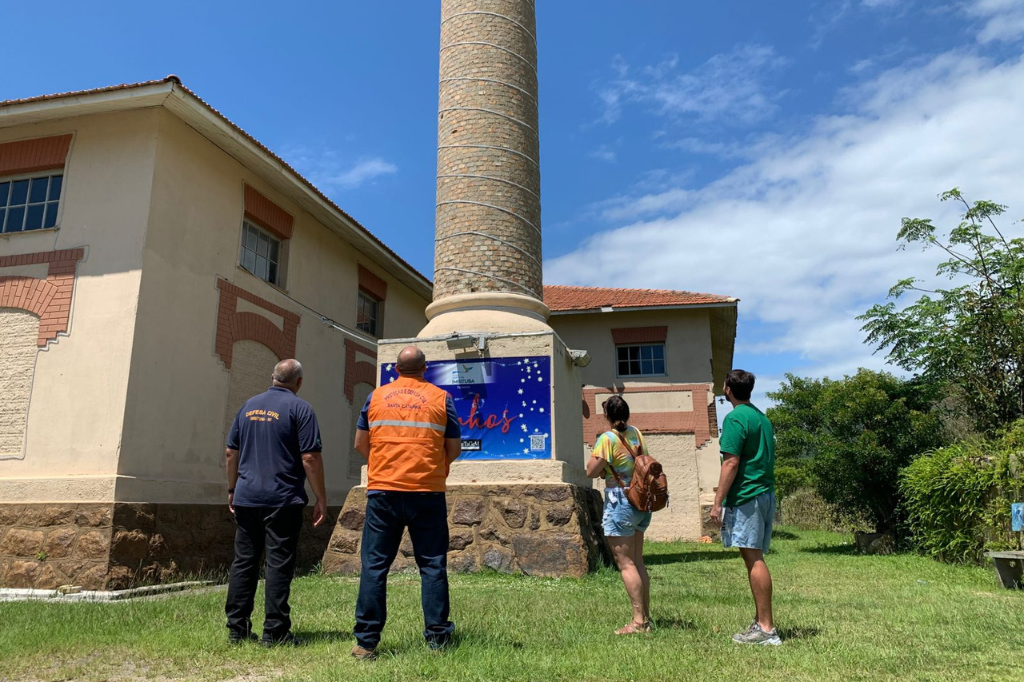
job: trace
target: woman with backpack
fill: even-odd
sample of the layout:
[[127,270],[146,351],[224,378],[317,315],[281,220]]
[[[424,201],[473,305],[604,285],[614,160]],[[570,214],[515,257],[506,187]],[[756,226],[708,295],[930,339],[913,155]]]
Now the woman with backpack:
[[622,397],[615,394],[603,403],[603,411],[612,428],[598,438],[586,467],[587,477],[594,478],[604,475],[606,487],[604,495],[603,530],[631,602],[633,615],[630,623],[615,631],[616,636],[650,632],[650,579],[643,560],[644,534],[651,522],[652,511],[639,511],[627,498],[627,490],[633,478],[636,458],[647,451],[642,434],[628,423],[630,416],[629,406]]

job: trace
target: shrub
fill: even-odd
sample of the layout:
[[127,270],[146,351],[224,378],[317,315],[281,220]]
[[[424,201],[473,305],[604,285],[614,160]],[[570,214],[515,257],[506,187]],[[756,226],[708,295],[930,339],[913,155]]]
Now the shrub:
[[906,518],[912,544],[923,553],[943,561],[958,563],[979,563],[985,550],[1020,548],[1020,539],[1010,531],[1010,503],[1021,499],[1024,488],[1018,468],[1020,453],[1024,446],[1024,420],[993,441],[976,441],[948,446],[923,455],[906,467],[901,474],[901,489],[905,499]]

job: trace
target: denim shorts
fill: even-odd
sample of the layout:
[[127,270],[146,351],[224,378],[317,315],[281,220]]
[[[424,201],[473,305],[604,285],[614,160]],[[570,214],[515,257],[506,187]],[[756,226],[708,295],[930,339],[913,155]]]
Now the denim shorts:
[[605,488],[604,497],[604,507],[602,523],[604,534],[608,537],[631,537],[637,532],[645,532],[651,523],[652,513],[639,511],[630,504],[623,489],[619,487]]
[[724,547],[760,549],[767,553],[770,546],[776,503],[774,492],[769,490],[739,507],[725,507],[723,516],[722,539]]

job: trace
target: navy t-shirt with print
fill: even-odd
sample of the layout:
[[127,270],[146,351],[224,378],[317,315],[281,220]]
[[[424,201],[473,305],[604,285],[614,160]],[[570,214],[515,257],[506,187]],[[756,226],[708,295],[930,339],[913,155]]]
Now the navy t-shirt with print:
[[304,484],[306,478],[302,460],[302,454],[322,451],[321,439],[315,412],[311,406],[288,389],[280,387],[271,387],[268,391],[249,399],[236,414],[226,446],[239,451],[238,480],[235,487],[234,502],[235,506],[277,507],[308,503]]

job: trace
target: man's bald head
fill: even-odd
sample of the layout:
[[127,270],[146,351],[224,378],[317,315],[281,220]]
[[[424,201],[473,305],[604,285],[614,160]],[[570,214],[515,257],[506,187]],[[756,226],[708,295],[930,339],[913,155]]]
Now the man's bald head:
[[275,386],[287,388],[293,391],[297,391],[302,382],[303,374],[303,369],[301,363],[293,358],[280,361],[275,367],[272,377],[274,387]]
[[398,357],[397,363],[397,369],[400,375],[417,376],[422,374],[425,368],[426,360],[424,353],[417,346],[408,346],[401,351]]

